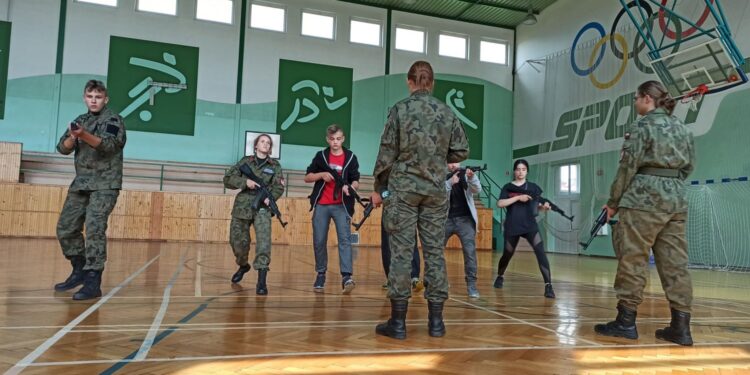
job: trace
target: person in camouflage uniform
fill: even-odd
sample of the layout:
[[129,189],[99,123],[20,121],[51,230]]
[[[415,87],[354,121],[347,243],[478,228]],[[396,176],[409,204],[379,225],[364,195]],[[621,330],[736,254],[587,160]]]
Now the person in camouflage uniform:
[[656,266],[671,309],[671,326],[656,331],[656,337],[682,345],[693,345],[689,326],[692,300],[692,290],[691,279],[687,269],[688,258],[685,228],[688,208],[684,182],[694,168],[695,156],[692,134],[680,120],[671,115],[676,102],[659,82],[649,81],[640,85],[636,92],[635,103],[636,111],[644,117],[631,126],[624,138],[618,172],[611,187],[610,197],[605,207],[610,217],[618,213],[620,220],[613,230],[613,243],[618,262],[618,268],[614,285],[618,299],[618,314],[615,320],[608,323],[595,325],[595,331],[603,335],[636,339],[638,335],[635,323],[637,308],[642,301],[642,293],[647,281],[649,249],[653,250]]
[[284,190],[284,182],[280,163],[270,157],[272,146],[272,140],[268,134],[261,134],[254,141],[254,155],[244,157],[226,172],[223,181],[225,188],[241,190],[236,196],[232,212],[229,241],[236,259],[239,269],[231,278],[232,283],[239,283],[251,267],[248,263],[250,240],[249,227],[254,226],[256,238],[256,255],[252,265],[258,272],[258,280],[256,286],[256,295],[267,295],[266,275],[269,269],[271,257],[271,212],[268,208],[269,198],[265,199],[258,210],[253,209],[252,205],[256,197],[258,185],[239,171],[242,165],[247,165],[257,177],[261,179],[275,199],[280,198]]
[[391,303],[391,319],[375,328],[377,334],[405,340],[406,334],[405,318],[409,299],[411,295],[410,274],[412,251],[415,245],[417,227],[422,244],[425,262],[425,296],[428,301],[429,315],[428,327],[430,336],[439,337],[446,333],[442,317],[443,303],[448,297],[448,285],[444,254],[444,231],[448,210],[448,195],[444,184],[446,163],[455,163],[465,160],[469,154],[468,142],[461,122],[447,105],[430,95],[434,82],[432,69],[429,63],[417,60],[411,67],[407,75],[410,96],[391,107],[381,138],[380,147],[373,174],[375,180],[372,201],[376,207],[383,203],[383,224],[390,237],[392,260],[388,277],[390,282],[388,293]]
[[[57,151],[66,155],[74,152],[75,178],[71,184],[57,224],[57,236],[64,255],[72,263],[73,271],[64,282],[55,285],[55,291],[66,291],[83,284],[82,288],[73,295],[73,300],[85,300],[101,297],[101,276],[107,259],[106,244],[106,233],[108,218],[114,207],[122,187],[123,163],[123,151],[126,141],[125,123],[121,117],[106,106],[109,99],[105,85],[99,80],[90,80],[85,84],[83,100],[89,111],[77,117],[68,127],[57,144]],[[82,237],[84,224],[86,229],[86,238]]]

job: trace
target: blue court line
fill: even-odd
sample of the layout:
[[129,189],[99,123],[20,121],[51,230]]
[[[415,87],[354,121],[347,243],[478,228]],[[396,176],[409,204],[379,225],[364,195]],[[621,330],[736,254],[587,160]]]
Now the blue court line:
[[153,341],[166,313],[170,300],[172,288],[182,271],[185,265],[185,254],[183,253],[180,257],[180,265],[168,283],[164,291],[161,305],[143,342],[135,358],[139,360],[145,359],[154,343]]
[[[132,362],[135,362],[134,359],[139,350],[135,350],[121,361],[113,365],[99,374],[103,374],[110,375],[121,369],[128,364]],[[181,324],[187,323],[200,313],[206,309],[211,302],[219,297],[211,297],[187,315],[177,322]],[[179,326],[171,326],[155,337],[152,346],[156,346],[159,342],[178,330]],[[220,295],[223,296],[232,294],[237,292],[233,291]]]

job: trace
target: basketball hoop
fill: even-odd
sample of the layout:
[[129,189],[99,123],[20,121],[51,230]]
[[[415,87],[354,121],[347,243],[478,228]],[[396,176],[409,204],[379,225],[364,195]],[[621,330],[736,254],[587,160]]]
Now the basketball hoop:
[[694,89],[689,92],[679,101],[684,104],[689,104],[692,111],[697,111],[698,104],[702,99],[705,94],[709,91],[707,84],[700,84]]

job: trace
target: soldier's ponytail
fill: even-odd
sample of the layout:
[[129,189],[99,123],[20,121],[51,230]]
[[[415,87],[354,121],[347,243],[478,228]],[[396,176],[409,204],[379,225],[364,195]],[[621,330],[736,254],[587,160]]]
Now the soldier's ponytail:
[[675,99],[671,97],[665,87],[660,82],[651,80],[643,83],[637,88],[637,94],[640,96],[645,96],[647,95],[654,99],[655,108],[664,108],[670,116],[671,115],[677,103]]
[[415,61],[410,68],[407,75],[407,79],[412,82],[420,89],[431,91],[433,87],[434,83],[434,75],[433,70],[431,66],[428,62],[424,61]]

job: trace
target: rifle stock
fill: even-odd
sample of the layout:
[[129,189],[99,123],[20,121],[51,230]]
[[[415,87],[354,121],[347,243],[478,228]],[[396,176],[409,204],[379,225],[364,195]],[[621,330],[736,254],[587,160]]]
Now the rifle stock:
[[583,248],[583,250],[587,250],[590,245],[597,234],[604,225],[608,223],[612,226],[618,222],[614,220],[607,220],[607,208],[603,208],[596,220],[594,222],[590,231],[590,236],[587,242],[578,242]]
[[353,226],[354,226],[356,231],[358,231],[371,214],[374,208],[374,205],[370,202],[368,202],[364,207],[363,217],[360,221],[359,223],[354,223]]

